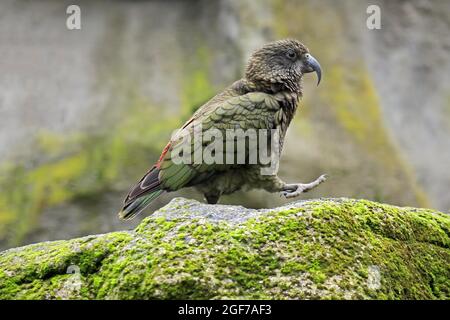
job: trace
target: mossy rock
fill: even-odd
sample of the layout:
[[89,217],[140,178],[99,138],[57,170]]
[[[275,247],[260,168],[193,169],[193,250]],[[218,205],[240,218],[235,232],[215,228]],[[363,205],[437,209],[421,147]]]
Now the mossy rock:
[[168,205],[143,220],[136,230],[97,235],[76,239],[40,243],[0,252],[0,299],[243,299],[450,299],[450,216],[433,210],[397,207],[363,200],[341,199],[323,199],[297,202],[274,209],[254,210],[237,206],[209,205],[177,197]]

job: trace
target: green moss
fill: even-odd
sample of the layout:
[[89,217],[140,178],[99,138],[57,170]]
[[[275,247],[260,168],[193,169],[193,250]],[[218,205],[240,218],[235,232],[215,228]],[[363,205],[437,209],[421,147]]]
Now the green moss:
[[[78,283],[72,283],[76,280],[83,282],[83,274],[94,273],[98,271],[105,257],[114,251],[116,247],[131,239],[130,234],[123,232],[96,237],[92,236],[71,241],[58,241],[49,243],[30,245],[20,250],[12,250],[8,251],[12,256],[9,267],[0,273],[0,283],[2,283],[2,294],[4,298],[10,298],[14,296],[20,299],[40,299],[48,297],[59,298],[71,298],[67,295],[76,288]],[[78,297],[86,297],[88,292],[86,287],[82,288],[82,283],[80,288],[72,293]],[[4,255],[0,259],[5,264]]]
[[199,45],[187,63],[184,59],[183,65],[185,77],[181,84],[182,88],[180,97],[182,113],[182,117],[173,117],[162,105],[155,105],[134,88],[139,88],[125,70],[123,64],[116,62],[110,64],[115,67],[99,70],[99,89],[106,87],[111,100],[108,104],[111,111],[105,114],[103,127],[108,129],[96,133],[61,135],[47,131],[38,132],[34,152],[35,156],[23,163],[1,166],[0,173],[0,240],[10,246],[20,245],[28,233],[34,228],[41,213],[48,208],[67,203],[83,200],[95,199],[100,194],[116,189],[121,191],[129,186],[129,177],[146,171],[158,158],[173,129],[178,127],[192,112],[215,93],[209,75],[211,54],[207,46]]
[[[398,168],[402,168],[402,172],[412,189],[414,193],[417,203],[421,206],[428,207],[430,204],[425,193],[416,182],[412,170],[401,157],[396,150],[388,135],[384,126],[380,106],[374,85],[367,70],[359,66],[349,66],[343,67],[339,65],[331,68],[328,72],[327,80],[333,91],[324,91],[323,96],[324,102],[332,106],[333,113],[335,111],[337,121],[364,151],[376,158],[386,172],[396,172]],[[384,200],[381,195],[379,200]]]
[[183,59],[183,69],[185,75],[182,82],[181,100],[182,104],[182,109],[185,119],[189,117],[203,104],[216,94],[216,88],[212,85],[210,73],[212,69],[211,62],[211,53],[209,48],[203,44],[196,47],[195,51],[187,62]]
[[[308,3],[292,0],[270,0],[274,14],[272,29],[276,38],[297,38],[307,45],[312,53],[321,63],[323,71],[323,78],[319,88],[312,93],[312,77],[305,77],[305,94],[301,106],[301,114],[295,118],[294,125],[310,144],[315,144],[321,148],[319,154],[333,154],[338,165],[334,165],[332,161],[323,162],[322,156],[307,162],[308,168],[313,168],[316,162],[321,162],[320,171],[326,170],[341,180],[343,184],[327,191],[328,194],[347,195],[368,198],[384,202],[394,202],[398,204],[409,204],[426,207],[430,206],[427,195],[417,182],[413,170],[398,151],[385,127],[381,107],[373,81],[364,63],[365,59],[358,47],[340,40],[346,29],[347,19],[345,10],[333,7]],[[367,176],[364,180],[357,176],[363,172]],[[352,190],[347,189],[348,184],[352,186]],[[383,175],[387,179],[378,179]]]
[[[364,200],[331,199],[306,202],[289,210],[275,209],[239,223],[214,222],[201,218],[189,219],[189,208],[185,213],[174,216],[169,220],[163,216],[145,218],[134,232],[120,232],[85,238],[32,245],[0,253],[0,298],[53,298],[146,299],[150,298],[195,299],[243,298],[252,299],[289,299],[294,298],[351,299],[450,299],[450,219],[448,215],[431,210],[395,207]],[[69,265],[79,266],[81,286],[76,290],[69,286],[72,276],[66,273]],[[372,288],[368,283],[374,269],[379,271],[379,287]],[[170,213],[170,204],[165,210]]]
[[[23,238],[36,223],[40,213],[47,208],[88,197],[92,198],[117,186],[129,181],[127,176],[132,169],[144,172],[152,164],[149,155],[153,154],[156,161],[165,141],[170,135],[170,128],[176,126],[177,119],[170,118],[160,112],[142,97],[135,93],[129,95],[127,111],[128,115],[110,131],[104,134],[90,135],[76,134],[72,136],[60,136],[46,131],[37,136],[36,153],[42,160],[30,168],[22,164],[3,166],[1,173],[0,187],[3,191],[0,195],[0,239],[7,239],[9,245],[16,245],[21,243]],[[148,126],[148,119],[159,119],[152,126]]]
[[[334,89],[332,93],[325,93],[330,95],[329,99],[336,111],[338,120],[344,127],[351,134],[355,137],[357,141],[369,149],[377,151],[389,144],[389,140],[384,129],[380,111],[379,104],[374,87],[368,76],[368,72],[360,68],[356,68],[352,70],[346,70],[341,66],[337,66],[327,72],[327,81],[331,82]],[[347,72],[351,74],[351,78],[346,76]],[[361,102],[364,102],[364,107],[361,107]]]

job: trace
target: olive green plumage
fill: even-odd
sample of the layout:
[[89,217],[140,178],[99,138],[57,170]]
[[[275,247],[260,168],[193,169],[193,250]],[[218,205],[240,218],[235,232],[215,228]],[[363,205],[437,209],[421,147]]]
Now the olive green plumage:
[[[247,65],[244,78],[237,81],[199,108],[170,141],[167,145],[158,161],[133,189],[129,192],[119,217],[123,219],[130,219],[140,212],[152,201],[164,191],[175,191],[185,187],[194,186],[204,194],[208,203],[216,203],[221,195],[231,193],[241,189],[261,188],[271,192],[280,192],[287,197],[294,197],[313,188],[325,180],[324,176],[309,184],[287,184],[280,180],[276,174],[262,174],[261,168],[269,164],[249,162],[250,154],[255,151],[250,142],[245,143],[246,137],[236,139],[244,144],[246,150],[244,157],[236,152],[239,142],[231,143],[236,137],[226,135],[227,130],[240,130],[246,132],[251,129],[257,132],[264,130],[270,139],[274,139],[274,132],[279,136],[278,149],[281,151],[285,134],[297,108],[297,104],[302,95],[302,78],[304,73],[316,71],[320,82],[321,74],[320,64],[309,54],[307,47],[295,40],[282,40],[270,43],[253,53]],[[210,154],[223,160],[211,163],[197,157],[204,154],[212,140],[201,141],[209,132],[218,133],[222,148]],[[256,138],[256,145],[268,142]],[[234,159],[232,163],[226,159]]]

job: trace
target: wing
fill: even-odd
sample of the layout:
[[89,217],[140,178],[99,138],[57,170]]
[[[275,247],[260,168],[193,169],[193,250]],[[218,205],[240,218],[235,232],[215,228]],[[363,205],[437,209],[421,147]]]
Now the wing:
[[[222,146],[226,145],[227,136],[224,132],[230,129],[240,129],[244,130],[251,129],[271,129],[275,127],[277,112],[280,108],[280,103],[275,95],[258,92],[253,92],[242,95],[213,100],[198,111],[182,128],[172,139],[157,164],[159,171],[159,179],[162,189],[172,191],[207,180],[217,172],[229,169],[233,166],[226,164],[208,163],[201,158],[204,149],[210,141],[202,141],[203,136],[213,129],[221,131]],[[235,152],[234,148],[230,150],[224,152]]]

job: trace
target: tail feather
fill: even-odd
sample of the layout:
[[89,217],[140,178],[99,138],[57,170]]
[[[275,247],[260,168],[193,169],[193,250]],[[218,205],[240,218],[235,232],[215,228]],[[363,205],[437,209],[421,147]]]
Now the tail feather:
[[160,195],[163,193],[163,190],[157,190],[153,192],[152,193],[141,196],[133,201],[125,205],[122,210],[118,213],[120,219],[125,220],[130,220],[132,219],[145,209],[148,205]]
[[133,218],[142,211],[154,200],[161,194],[164,192],[161,190],[159,178],[159,169],[155,166],[142,178],[138,184],[134,186],[128,194],[125,200],[124,206],[118,215],[120,219],[125,220],[129,220]]

